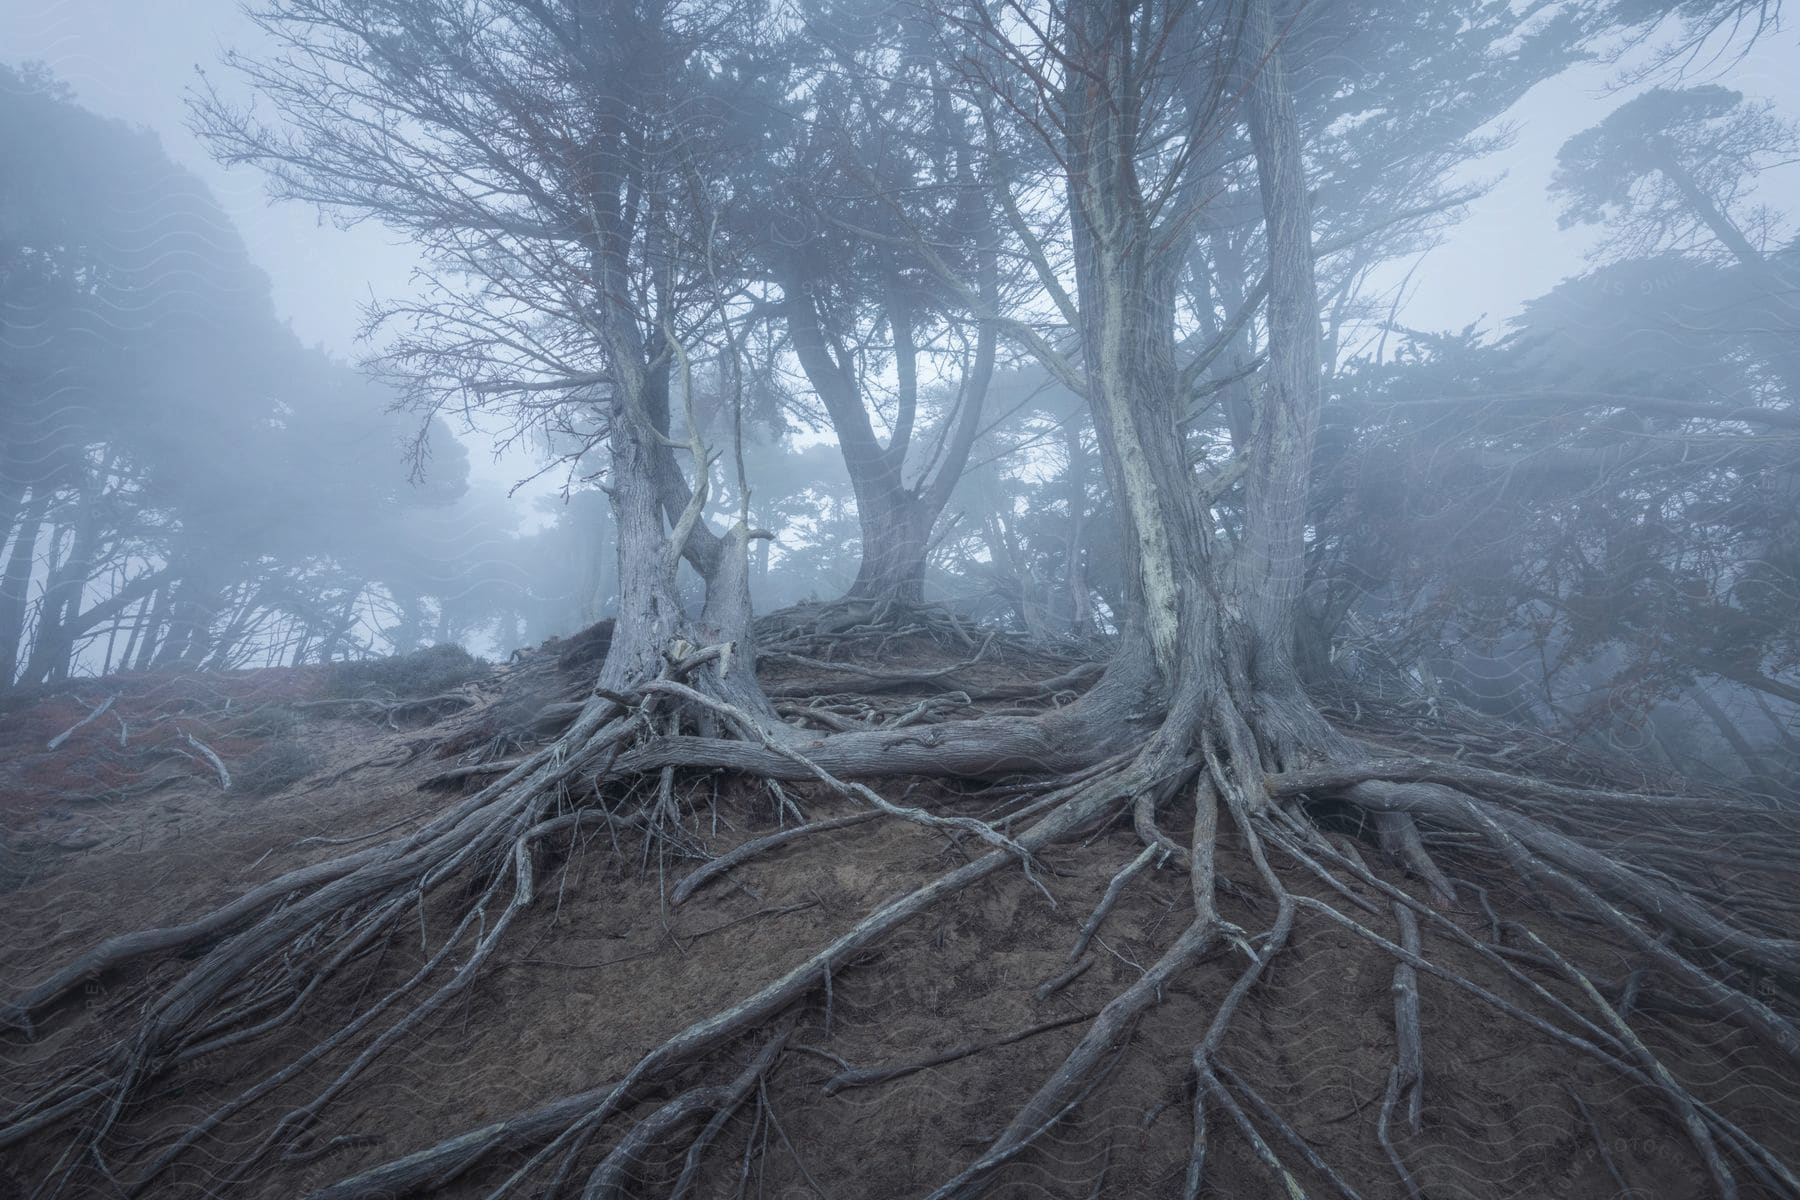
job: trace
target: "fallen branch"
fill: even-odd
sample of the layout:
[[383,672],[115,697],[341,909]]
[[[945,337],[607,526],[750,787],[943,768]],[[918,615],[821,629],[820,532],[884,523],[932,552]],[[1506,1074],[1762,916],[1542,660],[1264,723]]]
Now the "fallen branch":
[[47,744],[47,749],[53,751],[59,748],[77,731],[96,720],[107,712],[119,697],[118,693],[108,697],[82,719],[62,733],[51,739]]
[[221,791],[229,791],[232,782],[230,774],[225,764],[218,754],[188,732],[184,737],[188,744],[208,760],[217,774]]

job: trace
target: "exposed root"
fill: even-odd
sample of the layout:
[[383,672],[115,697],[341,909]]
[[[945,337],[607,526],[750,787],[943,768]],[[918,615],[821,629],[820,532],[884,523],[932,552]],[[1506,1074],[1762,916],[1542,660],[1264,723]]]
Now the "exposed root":
[[[869,804],[880,812],[930,828],[972,833],[982,840],[1017,856],[1028,879],[1032,878],[1031,854],[1022,844],[985,822],[970,817],[937,817],[921,809],[893,804],[865,785],[843,782],[793,747],[778,739],[744,711],[669,680],[659,680],[646,685],[647,691],[671,694],[732,721],[744,734],[758,737],[765,749],[779,755],[838,793]],[[1034,883],[1048,900],[1050,894],[1033,878]]]
[[[1727,885],[1701,860],[1609,852],[1601,815],[1627,810],[1678,831],[1717,816],[1683,799],[1533,782],[1484,768],[1389,756],[1313,769],[1259,751],[1257,731],[1235,711],[1197,731],[1170,721],[1125,755],[1108,742],[1065,748],[1080,773],[1003,785],[976,798],[1004,802],[980,818],[894,802],[855,776],[915,770],[944,745],[902,740],[957,728],[965,740],[937,773],[954,774],[986,752],[989,779],[1007,775],[1044,726],[983,715],[945,719],[939,696],[888,707],[807,706],[836,735],[811,740],[715,685],[731,659],[720,647],[685,647],[631,693],[594,694],[556,743],[433,781],[498,776],[410,834],[287,873],[200,919],[112,939],[14,998],[8,1014],[28,1034],[84,983],[156,956],[191,956],[171,985],[146,985],[142,1018],[123,1041],[46,1079],[0,1126],[0,1146],[54,1137],[43,1191],[72,1190],[104,1171],[117,1192],[144,1195],[223,1137],[251,1134],[213,1178],[229,1190],[332,1155],[362,1138],[327,1125],[350,1091],[465,998],[539,900],[542,863],[562,837],[588,833],[661,872],[666,859],[701,859],[667,894],[672,906],[785,846],[824,854],[814,836],[890,817],[925,831],[969,860],[885,898],[796,963],[646,1049],[609,1081],[319,1186],[314,1197],[392,1197],[441,1189],[471,1176],[492,1195],[620,1196],[649,1186],[686,1196],[711,1186],[727,1140],[744,1138],[741,1174],[773,1145],[815,1189],[781,1067],[793,1049],[824,1056],[839,1068],[819,1083],[826,1095],[873,1087],[1080,1025],[1081,1033],[968,1162],[945,1170],[933,1196],[978,1196],[1106,1089],[1115,1069],[1147,1052],[1132,1035],[1178,989],[1211,988],[1181,1068],[1191,1122],[1178,1171],[1190,1197],[1218,1184],[1226,1162],[1249,1161],[1284,1195],[1434,1194],[1428,1113],[1453,1100],[1426,1063],[1446,1032],[1431,1028],[1422,984],[1500,1018],[1587,1068],[1660,1097],[1716,1195],[1800,1196],[1787,1145],[1767,1145],[1674,1062],[1641,1018],[1648,992],[1664,990],[1800,1063],[1790,992],[1800,984],[1800,941],[1738,921]],[[1076,1011],[995,1036],[948,1038],[950,1050],[858,1067],[828,1046],[845,976],[906,924],[973,887],[1034,888],[1055,907],[1044,851],[1128,823],[1140,847],[1096,889],[1059,973],[1035,988],[1040,1003],[1067,989]],[[1352,1179],[1357,1164],[1334,1159],[1285,1097],[1280,1067],[1250,1069],[1236,1052],[1320,929],[1378,959],[1392,1002],[1392,1058],[1377,1109],[1360,1120],[1384,1179]],[[139,1155],[112,1162],[152,1085],[182,1063],[250,1044],[276,1048],[258,1077]],[[778,819],[799,821],[710,858],[703,844],[707,781],[694,766],[747,766],[771,786]],[[1096,1005],[1095,940],[1145,906],[1171,861],[1187,872],[1139,971]],[[1514,919],[1526,906],[1478,884],[1492,870],[1572,907],[1573,926]],[[777,780],[800,781],[858,806],[851,814],[807,821]],[[1368,830],[1420,885],[1401,887],[1373,871],[1341,830]],[[1569,945],[1597,931],[1631,961],[1619,986]],[[1795,860],[1792,845],[1771,837],[1754,866],[1769,893]],[[676,951],[749,920],[822,904],[817,899],[738,914],[686,940],[663,926]],[[893,636],[868,622],[790,638],[790,645]],[[948,670],[906,673],[908,684],[933,685],[982,658],[992,641]],[[797,1047],[792,1035],[822,1006],[826,1045]],[[358,981],[367,989],[348,1013],[329,1014],[323,998]],[[1314,820],[1325,803],[1352,806],[1353,821]],[[843,665],[792,651],[788,661],[815,670]],[[1603,1144],[1597,1117],[1571,1088],[1580,1116]],[[1099,1177],[1120,1171],[1110,1134]],[[1623,1187],[1623,1170],[1601,1147],[1606,1173]]]
[[401,719],[421,713],[435,715],[450,710],[472,707],[480,703],[476,698],[464,692],[454,692],[427,697],[392,699],[370,696],[323,699],[294,703],[296,709],[347,709],[366,718],[378,721],[398,731]]
[[221,791],[230,791],[232,782],[230,772],[223,760],[215,751],[190,733],[184,735],[186,742],[211,765],[216,774]]
[[1067,1115],[1098,1085],[1106,1067],[1124,1051],[1132,1029],[1145,1011],[1157,1001],[1164,986],[1194,966],[1220,943],[1220,932],[1213,921],[1207,920],[1192,922],[1162,956],[1138,980],[1112,1000],[1094,1020],[1087,1034],[981,1157],[933,1193],[934,1199],[978,1195],[996,1170],[1029,1147]]
[[1451,904],[1454,899],[1454,890],[1448,878],[1427,851],[1412,817],[1407,812],[1387,810],[1376,813],[1376,824],[1383,849],[1406,866],[1413,875],[1426,883],[1436,901],[1441,904]]
[[1039,986],[1036,993],[1039,1003],[1046,1001],[1053,995],[1067,986],[1093,966],[1096,959],[1092,954],[1084,956],[1068,968],[1049,979]]
[[823,1083],[823,1091],[829,1095],[848,1089],[873,1086],[975,1055],[987,1050],[1016,1043],[1037,1035],[1091,1020],[1096,1014],[1082,1013],[1039,1023],[1027,1028],[997,1037],[974,1041],[919,1059],[883,1067],[858,1068],[846,1066]]
[[[91,709],[85,716],[46,743],[46,748],[51,751],[57,750],[76,733],[101,717],[112,708],[119,696],[115,693]],[[127,734],[122,734],[122,741]],[[126,728],[121,722],[122,730]]]
[[707,883],[737,866],[779,847],[812,835],[848,828],[865,822],[881,814],[874,812],[858,812],[848,816],[823,820],[782,830],[744,843],[726,854],[710,860],[683,879],[669,896],[671,905],[680,905]]
[[[718,1047],[769,1021],[826,984],[830,973],[919,913],[1017,861],[1010,851],[995,850],[877,908],[850,930],[744,1000],[685,1028],[648,1053],[618,1082],[545,1107],[527,1115],[467,1134],[320,1190],[314,1200],[341,1200],[412,1194],[428,1186],[440,1186],[493,1153],[524,1147],[557,1131],[529,1166],[547,1161],[550,1155],[581,1139],[643,1090],[657,1084]],[[1021,835],[1018,843],[1029,852],[1077,833],[1100,814],[1111,797],[1100,792],[1085,804],[1070,804]]]
[[[1415,1200],[1423,1194],[1391,1137],[1392,1120],[1401,1101],[1405,1102],[1406,1125],[1416,1136],[1422,1129],[1423,1056],[1416,969],[1406,959],[1395,963],[1392,987],[1394,1002],[1397,1060],[1389,1075],[1377,1124],[1377,1139],[1408,1196]],[[1393,906],[1401,947],[1410,957],[1419,957],[1421,946],[1417,922],[1410,907],[1396,901]]]
[[[1398,1097],[1406,1100],[1407,1127],[1416,1135],[1421,1131],[1423,1084],[1423,1055],[1416,970],[1408,962],[1400,961],[1395,964],[1392,988],[1394,999],[1397,1058],[1391,1083]],[[1416,918],[1408,906],[1395,902],[1393,909],[1402,948],[1415,957],[1420,954],[1420,937]]]
[[1604,1166],[1617,1193],[1622,1195],[1628,1193],[1630,1189],[1619,1169],[1607,1145],[1607,1140],[1593,1114],[1573,1086],[1566,1086],[1565,1090],[1583,1117],[1593,1138],[1594,1149]]
[[753,1088],[758,1088],[786,1045],[792,1026],[791,1020],[770,1037],[759,1052],[727,1086],[695,1087],[677,1096],[640,1123],[599,1163],[587,1180],[583,1197],[608,1200],[624,1195],[637,1161],[679,1126],[709,1112],[712,1118],[690,1146],[682,1175],[676,1181],[675,1194],[683,1194],[693,1183],[706,1147],[716,1136],[725,1121],[740,1107]]
[[1114,876],[1102,898],[1084,924],[1076,941],[1068,956],[1071,963],[1080,960],[1084,955],[1091,940],[1098,931],[1133,877],[1157,860],[1167,857],[1167,851],[1161,846],[1153,844],[1145,846],[1144,850]]
[[[1284,1142],[1298,1152],[1311,1169],[1328,1181],[1345,1200],[1360,1200],[1359,1194],[1265,1099],[1245,1080],[1223,1062],[1213,1064],[1217,1077],[1229,1086],[1230,1092],[1220,1091],[1215,1093],[1230,1103],[1232,1091],[1247,1100],[1258,1116],[1267,1124],[1274,1127]],[[1242,1117],[1242,1110],[1233,1105],[1234,1115]],[[1248,1125],[1247,1118],[1240,1121],[1240,1128]]]

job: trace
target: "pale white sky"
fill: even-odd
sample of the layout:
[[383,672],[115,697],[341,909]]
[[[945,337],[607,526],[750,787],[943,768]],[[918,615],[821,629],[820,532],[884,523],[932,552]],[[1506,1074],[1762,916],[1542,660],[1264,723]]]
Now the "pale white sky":
[[[409,247],[375,224],[341,231],[300,205],[269,205],[259,173],[246,167],[228,171],[214,164],[186,126],[185,92],[195,83],[195,66],[206,66],[223,88],[234,81],[217,63],[222,46],[256,51],[260,36],[233,0],[5,0],[0,5],[0,61],[45,60],[93,110],[147,126],[158,133],[171,156],[195,171],[212,188],[246,240],[252,257],[271,277],[276,306],[307,345],[321,345],[347,360],[360,354],[354,339],[361,305],[372,295],[405,295],[414,258]],[[1589,233],[1557,230],[1554,205],[1545,193],[1557,150],[1567,137],[1593,124],[1630,95],[1607,90],[1614,69],[1590,65],[1538,86],[1507,116],[1520,127],[1513,149],[1469,168],[1478,178],[1506,172],[1507,177],[1417,270],[1400,322],[1427,329],[1456,328],[1485,316],[1491,326],[1580,268]],[[1740,60],[1728,57],[1707,78],[1777,102],[1786,113],[1800,118],[1800,33],[1789,22]],[[529,469],[517,454],[495,464],[478,448],[473,460],[485,481],[508,484]],[[1769,200],[1800,213],[1800,166],[1771,176]],[[1411,263],[1395,264],[1382,283],[1396,287]]]
[[[1524,301],[1541,295],[1584,266],[1583,257],[1597,236],[1593,229],[1558,230],[1555,201],[1547,193],[1558,150],[1568,138],[1598,123],[1610,112],[1656,80],[1628,90],[1613,90],[1619,68],[1587,63],[1534,87],[1503,119],[1517,127],[1514,144],[1504,153],[1471,164],[1466,173],[1471,179],[1489,179],[1503,171],[1507,177],[1469,212],[1417,271],[1398,319],[1402,325],[1431,330],[1456,329],[1482,318],[1485,328],[1515,314]],[[1764,38],[1741,58],[1734,52],[1703,57],[1688,76],[1691,83],[1720,83],[1755,99],[1772,100],[1788,118],[1800,120],[1800,29],[1792,21]],[[1762,197],[1774,207],[1800,217],[1800,163],[1765,175]],[[1413,263],[1396,264],[1381,278],[1385,286],[1397,286]]]
[[406,288],[415,257],[394,235],[373,225],[341,232],[301,205],[269,205],[260,172],[248,167],[228,171],[214,163],[187,127],[186,92],[197,82],[196,67],[203,67],[231,95],[232,74],[217,65],[224,46],[252,52],[262,42],[235,0],[5,0],[0,5],[0,59],[14,65],[32,59],[45,61],[90,110],[154,129],[172,158],[204,178],[244,237],[253,261],[271,275],[276,305],[307,345],[321,344],[342,358],[354,357],[360,304],[371,294],[397,294]]

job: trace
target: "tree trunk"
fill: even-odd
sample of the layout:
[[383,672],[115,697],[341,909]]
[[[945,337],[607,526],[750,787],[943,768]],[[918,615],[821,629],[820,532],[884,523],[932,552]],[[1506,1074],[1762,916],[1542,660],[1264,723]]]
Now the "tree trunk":
[[169,628],[161,648],[156,655],[155,665],[160,668],[184,665],[199,666],[211,642],[211,627],[221,605],[221,592],[190,575],[182,580],[171,599],[169,610]]
[[981,490],[988,510],[982,523],[983,538],[987,545],[997,589],[1012,606],[1023,628],[1033,637],[1040,637],[1045,633],[1037,581],[1028,564],[1021,566],[1015,547],[1013,535],[997,508],[997,502],[987,487]]
[[[621,240],[595,258],[596,286],[612,382],[609,495],[615,524],[620,608],[599,680],[601,688],[624,694],[661,675],[670,658],[711,645],[730,645],[730,656],[689,675],[688,681],[775,729],[784,729],[756,680],[749,589],[749,548],[752,532],[741,518],[724,538],[707,528],[703,514],[708,491],[706,453],[694,424],[686,350],[668,337],[673,325],[666,312],[657,314],[663,337],[648,341],[628,301],[628,263]],[[695,474],[690,488],[678,476],[670,441],[668,373],[650,365],[677,359]],[[684,558],[700,575],[706,588],[699,618],[689,618],[679,595],[678,572]],[[670,518],[669,505],[677,495],[685,495],[682,511]]]
[[[1772,260],[1751,243],[1742,231],[1701,188],[1680,160],[1679,153],[1664,139],[1656,145],[1657,168],[1679,191],[1697,219],[1701,221],[1725,249],[1766,291],[1766,300],[1780,311],[1793,313],[1796,282],[1792,268],[1783,260]],[[1800,360],[1793,352],[1791,334],[1776,341],[1770,364],[1791,404],[1800,402]],[[1777,322],[1791,330],[1792,322]]]
[[1695,687],[1691,693],[1696,702],[1746,768],[1751,786],[1757,790],[1772,795],[1778,794],[1775,773],[1770,768],[1764,755],[1752,745],[1737,724],[1704,687]]
[[152,668],[167,626],[169,610],[173,595],[179,585],[177,581],[170,581],[157,588],[154,594],[154,603],[146,623],[133,669],[142,672]]
[[18,654],[22,644],[28,596],[37,547],[49,502],[49,493],[35,489],[23,509],[15,529],[12,547],[0,576],[0,688],[11,686],[18,671]]
[[[922,602],[923,582],[932,535],[965,468],[978,433],[995,362],[996,333],[992,319],[980,320],[975,351],[962,382],[960,405],[942,455],[928,478],[906,485],[904,473],[917,401],[917,350],[912,340],[911,315],[900,303],[889,304],[889,321],[895,331],[895,358],[902,386],[894,434],[884,448],[876,437],[858,381],[843,347],[828,336],[818,313],[803,261],[796,261],[784,285],[788,330],[804,373],[825,406],[836,431],[857,504],[862,560],[847,597],[856,600]],[[979,295],[984,306],[998,305],[997,255],[989,249],[978,256]]]
[[[84,497],[77,512],[68,556],[52,570],[41,606],[32,652],[23,673],[25,680],[53,682],[68,677],[76,639],[86,628],[80,621],[80,608],[92,570],[97,528],[96,498]],[[95,482],[96,488],[105,486],[102,479]]]
[[919,496],[902,487],[884,488],[874,486],[858,489],[858,513],[862,552],[858,572],[848,592],[849,599],[888,600],[919,604],[924,598],[924,578],[931,535],[938,513],[929,511]]
[[1076,411],[1064,422],[1064,435],[1068,461],[1066,488],[1066,499],[1069,509],[1065,570],[1067,608],[1063,616],[1069,631],[1077,636],[1086,636],[1094,632],[1094,626],[1087,567],[1086,533],[1087,529],[1086,452],[1081,439],[1081,424]]
[[1162,697],[1163,723],[1139,757],[1147,775],[1186,779],[1192,772],[1176,767],[1199,751],[1229,773],[1252,805],[1260,803],[1262,773],[1350,755],[1350,748],[1306,698],[1295,668],[1293,646],[1303,573],[1306,489],[1319,406],[1317,307],[1310,224],[1297,121],[1267,3],[1248,5],[1239,56],[1270,248],[1269,366],[1242,452],[1249,457],[1243,530],[1229,558],[1205,492],[1188,460],[1175,357],[1175,290],[1186,230],[1152,223],[1132,172],[1119,169],[1134,153],[1130,28],[1101,0],[1081,0],[1069,13],[1081,60],[1101,64],[1101,78],[1079,80],[1062,96],[1070,142],[1069,194],[1089,402],[1119,524],[1124,581],[1121,652],[1084,707],[1123,702],[1141,710],[1145,693]]
[[5,549],[8,535],[22,523],[28,486],[22,482],[16,482],[0,469],[0,530],[6,530],[7,534],[0,534],[0,551]]
[[133,669],[135,657],[140,640],[143,636],[154,599],[153,594],[146,596],[139,601],[137,611],[133,619],[131,631],[119,660],[119,669],[123,671]]
[[[263,598],[262,590],[247,590],[235,612],[223,631],[213,643],[203,665],[206,670],[229,670],[230,657],[239,643],[245,636],[253,617],[258,610]],[[416,637],[413,643],[398,647],[396,652],[405,653],[415,648]]]

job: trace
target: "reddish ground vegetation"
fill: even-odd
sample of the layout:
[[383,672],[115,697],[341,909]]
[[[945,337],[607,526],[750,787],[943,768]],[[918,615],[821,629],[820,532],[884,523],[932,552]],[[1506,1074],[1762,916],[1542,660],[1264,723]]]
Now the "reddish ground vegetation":
[[0,698],[0,839],[7,850],[0,874],[11,878],[45,866],[37,855],[116,846],[146,805],[167,811],[187,800],[219,790],[219,774],[196,741],[219,757],[240,793],[259,782],[246,768],[280,738],[305,738],[289,705],[316,700],[324,694],[328,668],[304,667],[221,673],[136,673],[27,689]]

